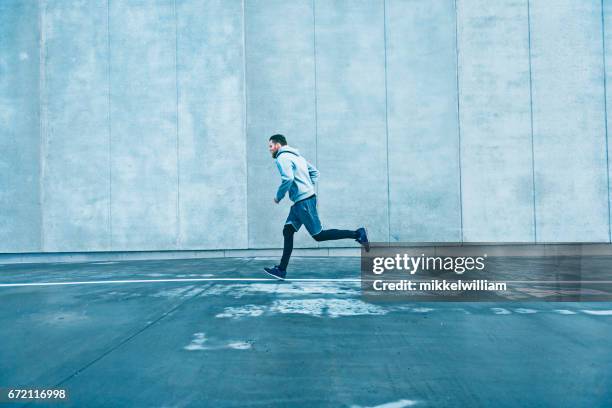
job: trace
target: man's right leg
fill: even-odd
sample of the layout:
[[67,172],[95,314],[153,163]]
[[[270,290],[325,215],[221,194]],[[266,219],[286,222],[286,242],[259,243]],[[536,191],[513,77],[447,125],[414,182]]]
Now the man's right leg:
[[343,239],[355,239],[359,243],[365,248],[366,252],[369,252],[370,248],[370,243],[368,239],[367,234],[365,227],[361,227],[356,230],[343,230],[333,229],[323,230],[316,234],[311,236],[317,241],[323,241]]
[[316,241],[323,241],[343,239],[358,239],[358,234],[356,230],[348,230],[330,229],[326,229],[328,230],[323,230],[317,234],[312,236]]
[[[366,231],[364,227],[361,227],[356,230],[348,230],[332,229],[322,230],[321,223],[319,219],[316,201],[316,195],[312,200],[310,198],[300,203],[304,210],[298,213],[303,217],[301,220],[306,227],[308,231],[315,240],[319,242],[324,241],[344,239],[354,239],[365,247],[366,252],[369,252],[370,246]],[[313,233],[316,231],[320,231],[317,233]]]
[[282,270],[286,270],[289,262],[293,247],[293,238],[296,231],[292,224],[285,224],[283,231],[284,243],[283,252],[281,260],[279,267]]

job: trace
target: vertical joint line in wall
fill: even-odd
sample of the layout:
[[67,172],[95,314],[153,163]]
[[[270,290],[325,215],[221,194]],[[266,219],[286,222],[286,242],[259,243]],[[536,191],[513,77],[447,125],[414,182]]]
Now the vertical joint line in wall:
[[384,74],[385,96],[385,125],[386,147],[386,160],[387,182],[387,211],[388,233],[388,242],[391,243],[390,204],[390,184],[389,161],[389,137],[388,114],[388,86],[387,63],[387,15],[386,4],[387,0],[383,0],[383,29],[384,51]]
[[462,176],[461,135],[460,112],[460,97],[459,74],[459,57],[458,34],[458,17],[457,0],[454,0],[455,16],[455,35],[456,57],[456,85],[458,132],[458,157],[459,181],[460,227],[460,232],[461,242],[464,242],[463,231],[463,216],[462,183]]
[[108,119],[108,176],[109,180],[108,189],[109,196],[108,213],[108,223],[109,239],[108,246],[112,251],[113,241],[112,218],[112,129],[111,118],[112,120],[111,111],[111,49],[110,26],[110,0],[107,0],[107,82],[107,87],[108,101],[107,99]]
[[243,117],[243,131],[245,143],[245,165],[246,177],[245,208],[246,242],[246,246],[248,249],[250,240],[249,221],[248,189],[249,184],[248,147],[248,108],[247,75],[247,61],[246,38],[246,14],[245,10],[246,6],[246,0],[242,0],[241,4],[242,6],[242,24],[243,66],[243,110],[244,108]]
[[[315,167],[319,168],[318,157],[318,117],[317,76],[317,55],[316,51],[317,47],[316,38],[316,0],[312,0],[313,28],[313,55],[314,77],[314,115],[315,137]],[[319,187],[318,182],[315,186],[315,193],[319,196]],[[321,248],[321,243],[317,241],[316,246]]]
[[604,4],[603,0],[601,0],[601,14],[602,36],[603,73],[604,107],[605,140],[606,158],[607,195],[608,213],[608,227],[609,242],[612,242],[612,232],[610,208],[610,177],[608,145],[608,132],[607,109],[607,82],[606,55],[605,32]]
[[180,206],[180,165],[179,142],[179,94],[178,71],[178,20],[176,0],[174,0],[173,5],[175,32],[175,89],[176,87],[175,96],[176,120],[176,168],[177,180],[176,178],[177,185],[176,208],[176,239],[175,243],[177,248],[180,248],[181,244],[181,229]]
[[[317,87],[317,60],[316,45],[317,47],[316,38],[316,0],[312,0],[313,18],[313,54],[314,76],[314,108],[315,130],[315,166],[318,166],[318,110]],[[318,190],[318,184],[317,187]]]
[[532,195],[533,217],[533,223],[534,243],[537,243],[537,225],[536,202],[535,168],[534,132],[533,129],[533,98],[532,75],[532,64],[531,41],[530,3],[531,1],[527,0],[527,11],[528,33],[528,52],[529,74],[530,105],[530,116],[531,150],[532,174]]
[[39,129],[40,135],[39,158],[39,197],[40,229],[40,251],[45,252],[45,227],[44,204],[44,183],[45,173],[46,127],[47,121],[45,105],[47,101],[46,92],[46,38],[44,20],[44,14],[45,2],[41,1],[38,8],[39,40]]

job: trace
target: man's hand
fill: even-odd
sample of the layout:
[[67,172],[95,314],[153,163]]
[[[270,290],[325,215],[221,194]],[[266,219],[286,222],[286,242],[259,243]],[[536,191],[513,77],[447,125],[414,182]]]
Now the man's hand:
[[276,197],[275,196],[274,201],[277,205],[279,203],[279,199],[278,201]]

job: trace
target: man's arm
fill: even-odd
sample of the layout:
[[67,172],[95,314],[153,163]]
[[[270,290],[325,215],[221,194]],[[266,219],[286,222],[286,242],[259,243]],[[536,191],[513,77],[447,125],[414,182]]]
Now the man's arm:
[[294,174],[293,170],[292,163],[289,159],[283,158],[278,158],[276,161],[277,167],[279,170],[281,177],[281,183],[276,194],[276,202],[280,202],[282,200],[294,181]]
[[317,184],[316,183],[318,180],[320,174],[318,170],[309,162],[307,162],[308,169],[310,178],[313,184]]

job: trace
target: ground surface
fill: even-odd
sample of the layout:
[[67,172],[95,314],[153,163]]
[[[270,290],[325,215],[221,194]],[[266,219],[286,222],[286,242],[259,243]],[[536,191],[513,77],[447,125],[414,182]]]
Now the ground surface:
[[[0,387],[55,386],[69,389],[70,400],[57,406],[92,407],[196,407],[296,406],[365,407],[448,406],[595,407],[612,406],[612,303],[368,303],[361,300],[358,281],[277,282],[252,280],[244,281],[159,282],[48,286],[0,287]],[[1,283],[92,281],[156,279],[267,278],[260,272],[272,259],[220,259],[0,266]],[[295,258],[289,276],[303,278],[359,279],[359,258]]]

